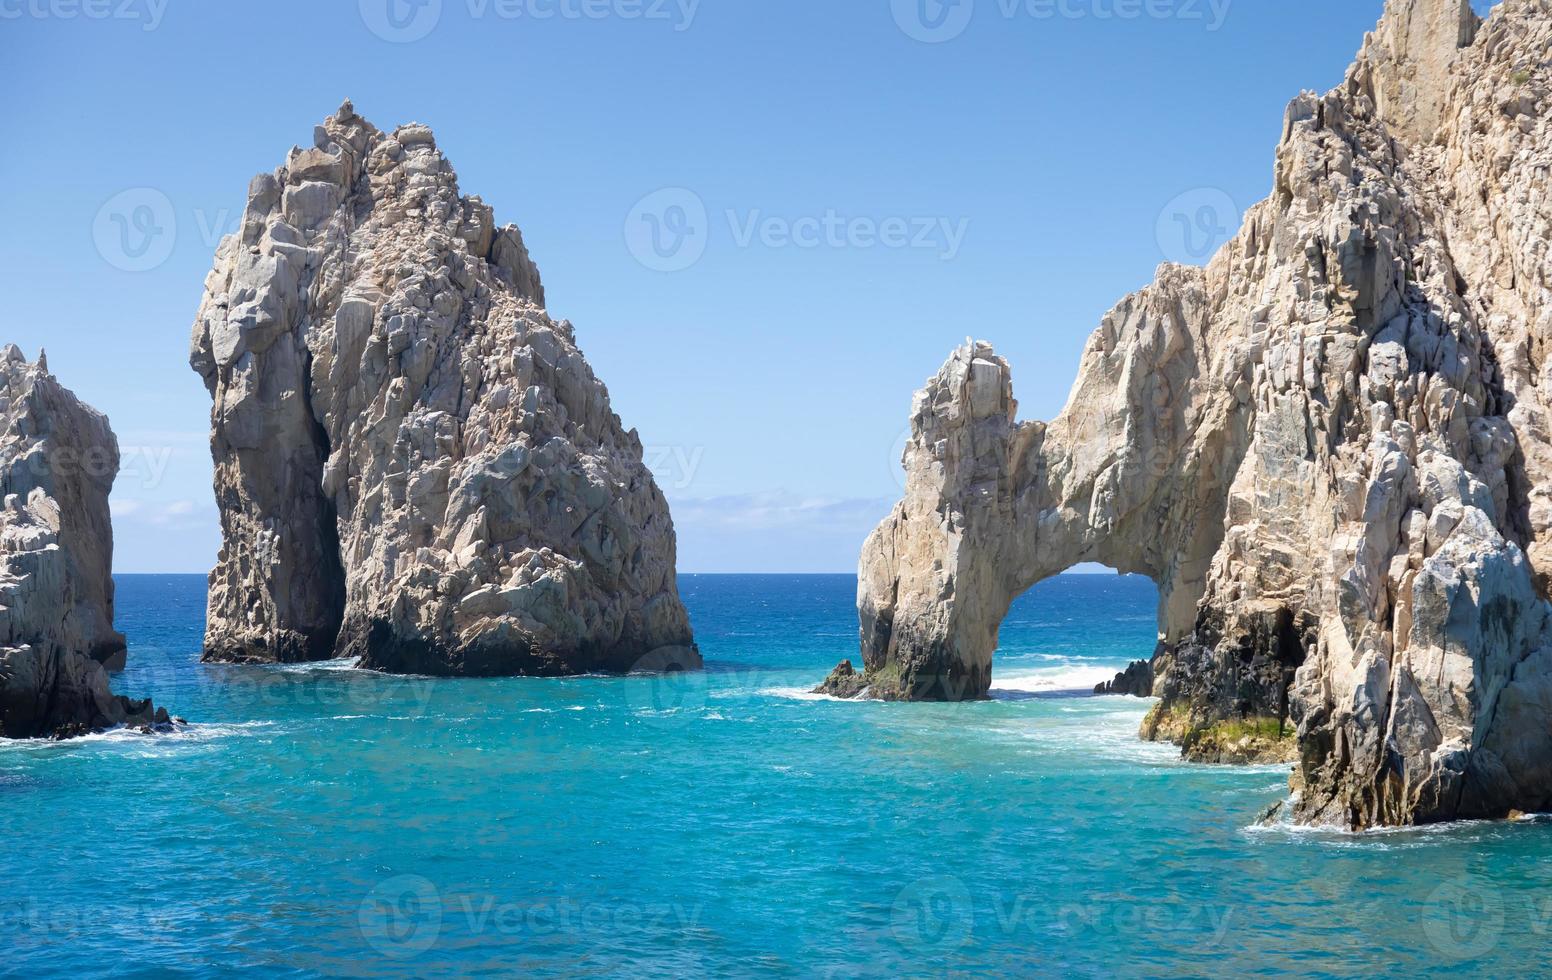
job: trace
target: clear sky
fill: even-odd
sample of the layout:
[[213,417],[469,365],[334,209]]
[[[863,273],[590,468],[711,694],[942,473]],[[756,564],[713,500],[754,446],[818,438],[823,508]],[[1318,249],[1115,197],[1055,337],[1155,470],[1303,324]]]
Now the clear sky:
[[679,525],[681,571],[853,571],[861,540],[899,495],[899,455],[912,394],[966,336],[989,340],[1010,360],[1024,418],[1049,418],[1063,405],[1085,338],[1121,296],[1147,283],[1161,260],[1202,261],[1244,208],[1267,194],[1285,103],[1302,89],[1335,86],[1383,4],[1376,0],[781,0],[0,0],[5,149],[0,155],[0,340],[47,351],[56,376],[111,417],[127,459],[114,494],[118,571],[206,571],[218,546],[206,437],[209,399],[186,361],[189,329],[218,238],[237,222],[251,175],[275,168],[346,95],[379,128],[416,120],[431,125],[469,192],[521,227],[542,272],[553,316],[568,318],[626,425],[638,428]]

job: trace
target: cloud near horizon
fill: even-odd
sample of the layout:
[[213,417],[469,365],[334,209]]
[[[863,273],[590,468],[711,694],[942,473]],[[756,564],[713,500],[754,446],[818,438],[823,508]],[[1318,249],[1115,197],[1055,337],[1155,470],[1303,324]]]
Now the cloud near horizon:
[[679,570],[686,574],[752,571],[804,573],[854,573],[864,539],[890,511],[894,501],[888,498],[840,498],[798,495],[783,490],[756,493],[670,500],[679,546]]

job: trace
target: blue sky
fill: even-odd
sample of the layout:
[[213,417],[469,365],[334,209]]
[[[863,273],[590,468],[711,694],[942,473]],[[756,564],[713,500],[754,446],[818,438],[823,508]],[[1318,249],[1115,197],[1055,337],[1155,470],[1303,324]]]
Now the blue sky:
[[189,328],[218,237],[238,220],[250,176],[274,168],[345,97],[382,129],[415,119],[433,126],[463,185],[521,227],[544,276],[552,315],[568,318],[627,426],[638,428],[676,515],[683,571],[853,571],[861,540],[899,495],[898,459],[912,394],[967,335],[992,341],[1011,362],[1023,417],[1046,419],[1061,409],[1085,339],[1102,315],[1166,259],[1197,261],[1237,223],[1237,211],[1266,195],[1285,103],[1302,89],[1333,87],[1382,9],[1381,0],[966,0],[790,0],[759,3],[728,0],[0,0],[7,150],[1,157],[0,339],[47,352],[59,379],[111,416],[127,459],[114,496],[119,571],[206,571],[218,544],[206,443],[208,396],[186,363]]

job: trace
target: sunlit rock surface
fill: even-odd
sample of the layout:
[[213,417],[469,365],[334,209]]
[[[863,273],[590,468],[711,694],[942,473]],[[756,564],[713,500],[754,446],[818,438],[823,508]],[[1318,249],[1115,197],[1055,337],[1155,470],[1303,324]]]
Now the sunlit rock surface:
[[1013,598],[1037,581],[1088,560],[1152,577],[1161,593],[1154,690],[1162,699],[1144,730],[1220,756],[1240,730],[1272,733],[1296,725],[1295,818],[1356,827],[1497,816],[1552,807],[1552,652],[1546,591],[1552,566],[1552,443],[1549,439],[1552,243],[1552,2],[1505,0],[1483,22],[1464,0],[1393,0],[1341,86],[1323,96],[1305,92],[1289,105],[1270,198],[1249,210],[1240,233],[1203,269],[1163,266],[1155,282],[1115,307],[1089,342],[1067,408],[1051,423],[1017,423],[1009,366],[985,343],[962,346],[916,398],[906,455],[907,494],[863,548],[859,596],[865,683],[849,682],[850,692],[895,699],[976,699],[988,691],[999,624]]
[[515,226],[496,226],[490,207],[459,192],[456,176],[426,126],[411,123],[387,134],[361,118],[348,103],[316,130],[313,147],[292,150],[280,170],[253,179],[240,232],[222,241],[194,327],[191,362],[211,390],[215,487],[224,543],[210,582],[207,660],[285,662],[355,655],[368,669],[448,675],[566,674],[699,667],[700,660],[675,580],[675,534],[666,502],[643,463],[641,441],[612,413],[607,391],[585,362],[570,325],[546,315],[540,277]]

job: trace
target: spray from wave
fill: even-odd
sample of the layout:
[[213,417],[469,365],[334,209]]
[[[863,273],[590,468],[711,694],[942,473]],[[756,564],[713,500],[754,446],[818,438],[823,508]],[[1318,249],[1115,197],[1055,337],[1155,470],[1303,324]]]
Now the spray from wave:
[[1075,663],[1069,661],[1048,667],[1034,668],[1015,668],[999,671],[994,663],[990,697],[1056,693],[1091,693],[1096,685],[1113,680],[1118,668]]

